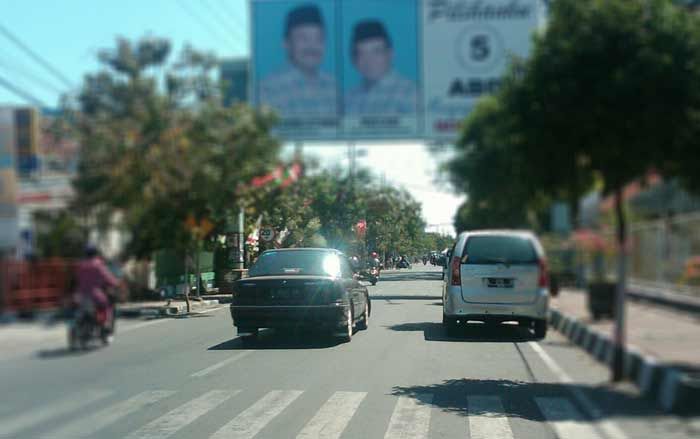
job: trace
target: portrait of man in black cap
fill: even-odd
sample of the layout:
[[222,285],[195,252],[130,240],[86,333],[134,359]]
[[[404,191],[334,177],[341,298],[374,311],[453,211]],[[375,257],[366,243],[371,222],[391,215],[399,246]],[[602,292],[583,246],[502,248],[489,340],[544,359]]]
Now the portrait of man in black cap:
[[293,9],[286,15],[283,47],[286,52],[287,66],[280,71],[271,74],[260,82],[260,101],[278,111],[282,116],[309,115],[336,115],[336,85],[333,77],[321,69],[325,53],[327,36],[322,14],[317,5],[305,4]]
[[362,78],[361,84],[355,88],[349,91],[345,101],[346,113],[351,115],[392,114],[410,114],[416,112],[417,98],[417,91],[415,82],[400,75],[393,67],[394,53],[392,40],[383,23],[378,20],[366,20],[356,23],[353,29],[351,44],[351,56],[353,64]]

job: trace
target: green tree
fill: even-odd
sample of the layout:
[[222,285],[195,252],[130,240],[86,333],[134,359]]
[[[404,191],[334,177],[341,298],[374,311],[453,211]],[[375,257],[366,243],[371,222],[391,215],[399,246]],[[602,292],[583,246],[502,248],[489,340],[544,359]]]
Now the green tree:
[[239,202],[237,191],[239,185],[264,172],[276,161],[280,144],[267,133],[275,120],[270,114],[260,113],[245,106],[222,107],[219,84],[212,79],[217,60],[187,47],[175,61],[170,61],[170,44],[165,40],[149,38],[134,43],[119,39],[116,49],[100,51],[99,58],[104,68],[101,72],[87,76],[75,106],[68,108],[71,124],[83,146],[77,181],[77,208],[88,210],[105,221],[116,211],[124,213],[124,224],[132,237],[128,250],[129,254],[145,258],[158,248],[188,246],[192,236],[183,224],[189,215],[210,220],[222,227]]
[[[700,118],[700,19],[676,7],[667,0],[632,0],[621,2],[598,0],[559,0],[551,4],[549,23],[545,31],[536,36],[531,58],[508,78],[497,99],[508,121],[506,130],[497,135],[494,144],[509,144],[506,149],[527,172],[503,175],[507,180],[515,175],[514,184],[528,187],[529,198],[564,192],[574,199],[597,180],[606,194],[615,194],[618,245],[622,249],[626,240],[626,221],[622,192],[625,184],[643,175],[654,166],[670,174],[685,176],[690,181],[698,181],[697,172],[692,169],[698,158],[696,143]],[[619,250],[618,307],[622,322],[624,317],[625,251]],[[614,378],[621,378],[624,325],[617,326]]]
[[[288,234],[282,243],[283,246],[314,246],[322,244],[352,254],[362,255],[369,251],[375,250],[382,253],[393,252],[412,254],[420,251],[425,225],[421,217],[420,205],[406,192],[392,187],[380,186],[367,170],[361,169],[356,172],[352,184],[347,174],[339,169],[325,170],[311,169],[309,174],[293,185],[285,188],[273,187],[262,189],[254,192],[255,201],[251,203],[248,214],[252,218],[262,215],[265,223],[279,230],[288,230]],[[368,223],[365,237],[357,235],[356,224],[363,219]]]
[[99,224],[107,226],[118,211],[122,219],[119,225],[131,236],[125,254],[139,258],[149,258],[155,250],[168,247],[187,252],[212,243],[185,226],[187,218],[206,219],[215,225],[215,231],[221,231],[243,202],[238,188],[255,176],[265,173],[277,160],[280,144],[268,133],[275,120],[271,114],[256,111],[244,105],[228,108],[221,105],[221,85],[214,79],[215,57],[186,47],[176,59],[170,59],[170,43],[164,39],[148,38],[133,42],[118,39],[117,48],[100,51],[101,72],[87,75],[76,100],[66,102],[66,123],[81,143],[81,159],[75,186],[77,194],[73,209],[97,219]]

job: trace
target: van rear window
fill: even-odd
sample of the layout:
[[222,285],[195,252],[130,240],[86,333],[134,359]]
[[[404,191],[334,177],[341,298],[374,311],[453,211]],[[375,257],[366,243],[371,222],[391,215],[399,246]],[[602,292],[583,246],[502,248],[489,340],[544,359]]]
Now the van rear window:
[[468,238],[462,258],[462,263],[467,264],[534,264],[538,262],[538,257],[532,242],[529,239],[515,236],[475,236]]

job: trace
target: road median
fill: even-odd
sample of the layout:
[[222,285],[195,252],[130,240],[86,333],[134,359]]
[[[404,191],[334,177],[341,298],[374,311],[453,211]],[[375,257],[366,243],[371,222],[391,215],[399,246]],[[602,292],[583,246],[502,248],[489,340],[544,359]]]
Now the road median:
[[[628,347],[625,357],[625,378],[636,384],[642,394],[656,401],[664,411],[686,414],[700,414],[700,359],[700,352],[697,348],[697,338],[700,333],[700,321],[684,314],[636,302],[629,302],[627,306],[628,326]],[[585,292],[575,290],[563,290],[559,297],[553,300],[549,315],[550,325],[601,362],[608,365],[612,363],[614,346],[613,339],[613,322],[606,320],[594,320],[588,317]]]

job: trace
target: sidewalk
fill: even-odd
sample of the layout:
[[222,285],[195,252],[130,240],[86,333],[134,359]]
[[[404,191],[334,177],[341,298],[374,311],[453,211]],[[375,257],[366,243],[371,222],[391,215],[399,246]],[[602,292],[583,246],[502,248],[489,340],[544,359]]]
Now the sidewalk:
[[[159,315],[176,315],[186,313],[187,307],[185,300],[174,300],[170,300],[139,302],[131,302],[121,303],[117,305],[117,315],[120,317],[133,317]],[[190,305],[191,311],[200,310],[208,307],[217,305],[226,301],[227,295],[217,295],[215,296],[202,296],[202,301],[190,299]]]
[[[626,306],[626,320],[628,352],[626,359],[626,377],[636,383],[642,392],[658,400],[663,408],[673,410],[687,404],[688,392],[692,391],[695,399],[699,396],[700,386],[700,314],[691,314],[644,302],[628,300]],[[587,299],[585,291],[573,289],[563,289],[558,297],[552,298],[550,321],[553,327],[600,360],[609,364],[612,360],[614,321],[606,320],[593,321],[587,308]],[[692,403],[700,404],[696,399]]]

